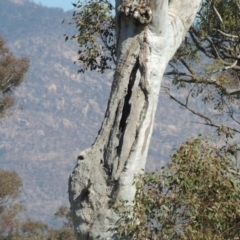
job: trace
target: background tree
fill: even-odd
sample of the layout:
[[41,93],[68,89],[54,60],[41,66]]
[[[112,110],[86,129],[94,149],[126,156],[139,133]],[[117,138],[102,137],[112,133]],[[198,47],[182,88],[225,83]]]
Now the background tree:
[[[0,240],[31,240],[35,239],[58,240],[74,240],[74,235],[70,215],[70,211],[65,208],[67,207],[60,207],[56,213],[56,218],[60,218],[63,219],[63,226],[59,229],[50,228],[46,223],[39,221],[34,221],[29,218],[28,217],[21,201],[20,195],[23,183],[21,177],[16,172],[3,170],[0,169]],[[14,105],[14,91],[25,79],[25,75],[28,69],[29,61],[26,57],[17,58],[10,52],[1,36],[0,37],[0,121],[9,113],[9,108]]]
[[[34,221],[30,219],[27,215],[18,195],[22,184],[21,178],[14,172],[5,171],[3,176],[1,170],[0,175],[5,177],[9,180],[0,181],[0,192],[3,188],[3,193],[5,190],[4,200],[1,205],[0,220],[0,240],[31,240],[36,239],[43,240],[41,239],[52,240],[73,240],[75,239],[71,217],[71,211],[65,207],[59,207],[54,216],[63,220],[62,228],[57,229],[49,227],[47,224],[41,221]],[[14,187],[15,191],[14,192],[12,185],[15,183]]]
[[73,240],[75,239],[72,222],[70,216],[70,210],[65,207],[61,206],[63,207],[59,207],[55,214],[55,217],[58,218],[63,219],[63,224],[61,228],[59,229],[52,228],[47,225],[47,224],[41,221],[35,221],[29,220],[25,222],[21,225],[21,234],[19,234],[19,240],[29,240],[36,239],[43,240],[41,239],[52,240]]
[[[17,201],[22,185],[22,181],[20,177],[16,172],[6,171],[0,169],[0,239],[5,238],[6,236],[18,233],[20,227],[19,220],[20,213],[24,212],[22,204]],[[14,88],[20,85],[24,81],[24,77],[26,72],[28,68],[28,59],[24,57],[19,59],[14,57],[6,46],[4,40],[0,35],[0,120],[6,115],[8,110],[14,103],[14,98],[12,95]]]
[[2,37],[0,35],[0,119],[4,116],[5,116],[8,110],[14,103],[13,90],[17,87],[24,81],[25,73],[27,72],[29,64],[29,60],[25,57],[20,58],[16,58],[9,50],[6,46],[4,41]]
[[58,219],[62,219],[63,221],[63,225],[61,229],[60,230],[52,229],[49,231],[49,235],[48,239],[51,240],[74,240],[75,238],[74,232],[73,229],[73,224],[71,215],[71,211],[66,207],[62,206],[60,207],[59,207],[55,214],[55,217]]
[[[116,1],[116,59],[117,64],[110,96],[105,116],[97,138],[92,146],[80,154],[77,165],[70,177],[69,184],[69,194],[75,231],[77,239],[119,239],[113,230],[116,222],[119,218],[110,207],[109,203],[124,200],[131,202],[134,198],[136,188],[133,184],[134,175],[144,171],[148,148],[151,135],[161,82],[166,67],[184,38],[194,18],[200,4],[201,0],[185,0],[180,2],[176,0],[159,0],[147,2]],[[104,6],[100,8],[98,3],[91,3],[81,8],[88,13],[92,9],[99,8],[101,13],[94,18],[95,24],[105,23]],[[97,49],[94,45],[94,40],[89,39],[92,51],[87,53],[90,59],[99,57]],[[91,28],[87,28],[84,21],[80,17],[79,22],[80,29],[86,30],[84,37],[88,35]]]
[[5,236],[17,233],[19,230],[19,215],[23,210],[23,206],[17,201],[16,200],[19,196],[20,191],[22,186],[22,181],[18,174],[15,172],[0,170],[0,239]]

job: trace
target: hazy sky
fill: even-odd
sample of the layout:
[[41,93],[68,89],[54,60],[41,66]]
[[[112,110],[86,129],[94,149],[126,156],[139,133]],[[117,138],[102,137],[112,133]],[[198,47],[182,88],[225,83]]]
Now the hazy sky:
[[71,2],[76,3],[77,3],[77,0],[33,0],[34,2],[39,3],[40,3],[45,6],[50,7],[56,7],[63,8],[66,12],[66,10],[70,10],[74,8],[73,7],[71,3]]

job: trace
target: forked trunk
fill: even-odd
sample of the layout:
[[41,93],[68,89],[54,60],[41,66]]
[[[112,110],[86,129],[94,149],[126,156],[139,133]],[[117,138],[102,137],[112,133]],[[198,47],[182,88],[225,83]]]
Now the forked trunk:
[[133,183],[134,176],[144,172],[147,154],[152,131],[162,78],[167,65],[181,43],[195,16],[201,0],[172,0],[170,4],[165,0],[151,0],[150,2],[141,0],[142,1],[116,1],[116,18],[117,48],[118,61],[117,68],[115,73],[108,105],[102,125],[96,140],[90,148],[82,152],[78,158],[78,162],[69,179],[69,194],[76,236],[78,240],[93,239],[120,239],[114,229],[119,216],[111,208],[109,204],[123,200],[133,201],[135,194],[135,187]]

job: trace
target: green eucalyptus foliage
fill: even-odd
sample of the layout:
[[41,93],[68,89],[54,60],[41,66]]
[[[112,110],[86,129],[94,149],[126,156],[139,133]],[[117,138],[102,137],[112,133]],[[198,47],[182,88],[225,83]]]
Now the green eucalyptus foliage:
[[181,145],[177,151],[172,156],[172,160],[160,171],[149,173],[139,177],[136,182],[137,189],[136,196],[133,208],[133,214],[129,215],[130,208],[117,208],[122,215],[122,220],[119,224],[118,230],[123,237],[127,236],[131,239],[142,239],[207,240],[213,240],[239,239],[240,235],[240,174],[233,160],[236,152],[236,144],[223,147],[218,147],[208,139],[196,138],[189,141]]
[[[78,3],[72,5],[78,10],[74,11],[71,24],[75,24],[78,30],[77,34],[71,37],[71,39],[76,39],[79,45],[79,51],[78,51],[80,67],[79,72],[83,72],[83,73],[87,70],[94,70],[98,71],[102,73],[107,69],[111,69],[115,65],[116,61],[116,54],[115,31],[115,24],[113,14],[112,15],[113,8],[112,4],[106,0],[88,0],[84,1],[79,0]],[[68,40],[68,36],[66,36],[65,40]]]

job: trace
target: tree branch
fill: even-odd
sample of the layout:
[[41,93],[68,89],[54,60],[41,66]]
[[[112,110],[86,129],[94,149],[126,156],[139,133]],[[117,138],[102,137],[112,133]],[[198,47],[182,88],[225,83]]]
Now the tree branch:
[[[217,124],[214,122],[208,117],[200,113],[193,109],[188,106],[188,99],[185,104],[180,101],[170,93],[170,89],[166,87],[161,87],[168,90],[168,92],[166,91],[165,93],[173,100],[178,103],[178,104],[186,109],[195,115],[205,120],[205,123],[201,123],[205,125],[214,127],[219,129],[220,127],[221,129],[222,125]],[[228,129],[234,132],[239,133],[240,133],[240,130],[236,129],[237,128],[228,127]]]
[[222,35],[230,38],[234,38],[238,40],[239,40],[239,36],[230,34],[228,34],[224,32],[219,29],[214,29],[217,31],[222,34]]
[[195,29],[193,28],[195,27],[192,27],[189,32],[189,33],[191,37],[191,38],[196,45],[199,50],[204,53],[207,57],[211,58],[215,58],[217,57],[212,54],[213,53],[208,52],[206,48],[202,46],[200,41],[198,41],[198,39],[194,36],[198,34],[197,33]]
[[224,86],[218,81],[214,79],[215,80],[211,79],[199,79],[193,78],[190,80],[183,79],[179,79],[176,81],[182,82],[189,83],[204,84],[215,85],[215,86],[220,88],[224,93],[226,95],[231,95],[240,94],[240,88],[234,89],[229,89]]

